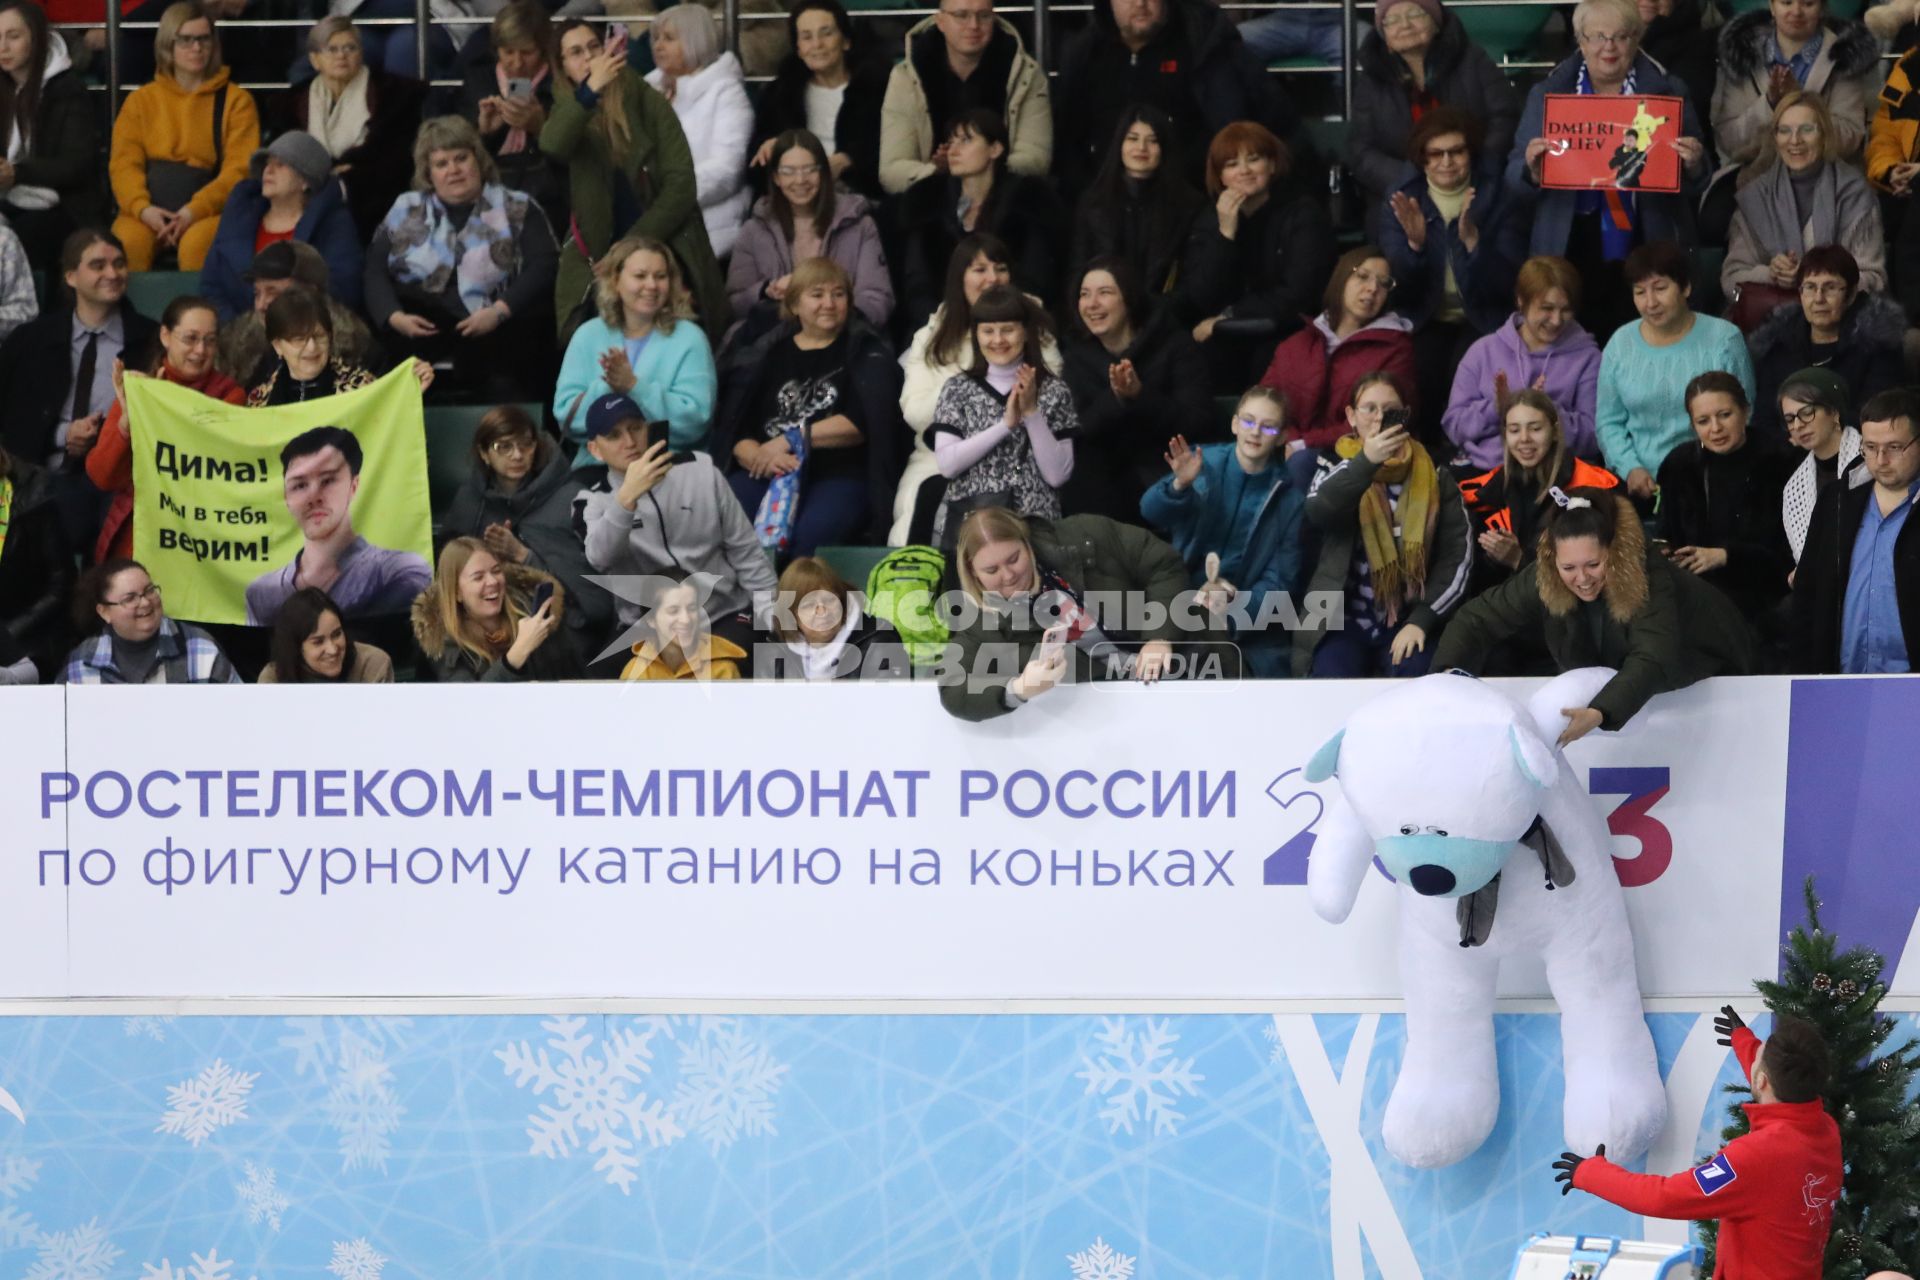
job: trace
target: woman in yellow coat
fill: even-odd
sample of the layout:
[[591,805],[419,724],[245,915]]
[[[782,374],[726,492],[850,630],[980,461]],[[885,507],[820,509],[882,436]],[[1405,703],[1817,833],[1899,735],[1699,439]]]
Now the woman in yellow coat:
[[156,79],[130,94],[114,123],[109,161],[111,183],[119,210],[112,229],[124,247],[130,271],[150,270],[159,250],[177,248],[180,269],[198,272],[214,239],[222,209],[234,185],[244,177],[261,135],[253,96],[230,81],[212,18],[195,0],[183,0],[164,11],[155,38]]
[[647,633],[631,647],[634,655],[622,671],[621,680],[731,680],[741,678],[739,663],[748,654],[733,642],[711,633],[702,603],[714,584],[709,576],[669,570],[655,574],[642,588],[651,599]]

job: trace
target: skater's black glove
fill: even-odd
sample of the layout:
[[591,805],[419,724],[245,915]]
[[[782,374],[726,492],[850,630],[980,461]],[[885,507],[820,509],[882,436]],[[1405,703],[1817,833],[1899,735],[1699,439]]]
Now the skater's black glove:
[[[1563,1197],[1574,1189],[1574,1175],[1577,1168],[1586,1158],[1566,1150],[1552,1166],[1556,1171],[1555,1181],[1563,1184],[1561,1190]],[[1606,1153],[1605,1145],[1601,1144],[1596,1150],[1595,1157],[1604,1158]]]
[[1731,1047],[1734,1032],[1747,1026],[1744,1021],[1731,1006],[1724,1006],[1714,1020],[1714,1029],[1721,1045]]

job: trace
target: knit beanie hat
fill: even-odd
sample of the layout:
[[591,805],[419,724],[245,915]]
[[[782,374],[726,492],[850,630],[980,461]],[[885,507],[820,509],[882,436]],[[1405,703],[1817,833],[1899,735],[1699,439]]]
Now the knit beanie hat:
[[290,131],[280,135],[269,145],[256,151],[251,158],[249,172],[254,179],[260,179],[268,158],[278,159],[296,172],[305,184],[310,194],[317,194],[325,185],[331,175],[333,160],[322,143],[311,134],[300,131]]
[[1411,3],[1425,11],[1437,31],[1443,24],[1443,11],[1440,0],[1384,0],[1375,6],[1374,19],[1376,27],[1384,32],[1384,19],[1392,9],[1403,3]]
[[1790,393],[1803,402],[1835,412],[1843,422],[1848,421],[1850,392],[1845,379],[1827,367],[1809,367],[1794,373],[1782,381],[1781,392],[1783,396]]

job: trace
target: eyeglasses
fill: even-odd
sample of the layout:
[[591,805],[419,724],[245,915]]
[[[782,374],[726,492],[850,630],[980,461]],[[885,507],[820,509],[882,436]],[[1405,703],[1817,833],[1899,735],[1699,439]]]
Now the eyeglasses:
[[1788,424],[1807,426],[1811,426],[1817,415],[1826,410],[1821,406],[1809,404],[1797,411],[1789,413],[1782,411],[1784,421]]
[[1246,415],[1238,415],[1234,421],[1236,426],[1248,430],[1258,430],[1262,435],[1273,436],[1279,435],[1283,429],[1280,425],[1268,425]]
[[1379,25],[1383,31],[1389,31],[1412,28],[1421,28],[1431,24],[1431,18],[1424,10],[1416,8],[1409,11],[1392,13],[1382,19]]
[[1391,291],[1396,285],[1395,279],[1389,275],[1384,276],[1373,273],[1362,267],[1355,267],[1352,272],[1353,277],[1367,283],[1373,284],[1386,291]]
[[1824,281],[1806,280],[1800,286],[1799,292],[1804,297],[1843,297],[1847,291],[1847,286],[1843,281],[1833,280]]
[[944,9],[939,10],[941,14],[955,23],[965,26],[989,26],[993,22],[994,16],[992,8],[978,10],[960,11]]
[[491,454],[501,457],[521,455],[531,455],[537,453],[537,442],[531,439],[510,437],[496,440],[489,445],[488,449]]
[[361,51],[361,47],[357,42],[337,45],[329,45],[323,51],[327,56],[342,57],[353,55],[358,55]]
[[1579,35],[1579,43],[1595,47],[1610,47],[1623,48],[1631,46],[1639,37],[1626,33],[1597,33],[1587,32]]
[[212,34],[196,35],[177,34],[173,42],[177,46],[191,47],[210,47],[214,39]]
[[1905,442],[1878,444],[1862,442],[1861,453],[1870,459],[1896,460],[1914,445],[1915,441],[1911,439]]
[[278,340],[293,346],[297,349],[305,349],[309,346],[319,348],[330,346],[330,335],[320,331],[315,331],[301,336],[288,336]]
[[1775,134],[1777,141],[1805,140],[1814,140],[1820,136],[1820,126],[1814,122],[1797,125],[1789,125],[1783,124],[1776,127]]
[[157,601],[161,595],[161,587],[156,583],[152,583],[143,591],[130,593],[118,598],[104,601],[109,607],[122,608],[132,608],[146,601]]
[[190,350],[215,347],[217,341],[217,335],[209,334],[175,333],[169,341]]
[[796,179],[816,176],[820,171],[820,167],[817,163],[798,166],[780,165],[776,171],[778,177],[784,179]]
[[1464,144],[1456,147],[1444,148],[1431,147],[1426,150],[1425,157],[1428,162],[1447,160],[1466,159],[1470,154],[1470,149]]

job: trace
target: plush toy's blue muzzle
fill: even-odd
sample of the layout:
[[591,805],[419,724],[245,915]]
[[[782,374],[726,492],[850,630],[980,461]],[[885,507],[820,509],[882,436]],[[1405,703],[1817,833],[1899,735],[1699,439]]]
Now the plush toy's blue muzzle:
[[1481,889],[1497,875],[1516,846],[1514,842],[1485,840],[1430,834],[1382,837],[1376,841],[1376,852],[1391,875],[1423,896],[1462,897]]

